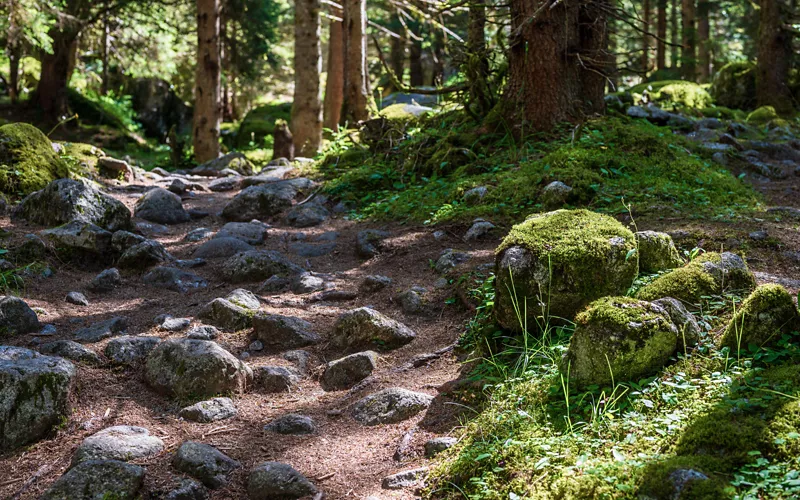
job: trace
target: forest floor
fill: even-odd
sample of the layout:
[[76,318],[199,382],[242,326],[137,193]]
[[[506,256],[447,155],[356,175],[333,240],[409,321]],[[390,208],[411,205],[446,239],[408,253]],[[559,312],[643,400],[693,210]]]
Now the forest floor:
[[[451,398],[448,383],[461,377],[462,362],[451,352],[418,367],[400,369],[419,355],[441,350],[455,343],[474,313],[453,298],[458,274],[451,274],[448,286],[437,288],[434,283],[441,277],[430,266],[445,248],[467,251],[473,257],[460,271],[495,262],[493,251],[506,231],[500,230],[494,238],[466,244],[461,240],[470,223],[437,225],[361,222],[336,215],[321,225],[310,229],[293,229],[280,218],[263,221],[271,224],[264,248],[284,252],[291,260],[311,271],[330,274],[337,289],[356,291],[364,276],[379,274],[393,278],[393,285],[373,295],[358,294],[355,299],[342,302],[314,301],[311,295],[259,294],[256,283],[244,287],[260,295],[262,310],[306,319],[325,339],[338,315],[347,310],[368,305],[415,329],[418,339],[402,348],[382,354],[377,372],[354,391],[324,392],[316,381],[331,352],[325,342],[307,349],[313,356],[307,375],[292,392],[278,394],[248,393],[234,397],[238,416],[206,425],[179,419],[180,404],[152,392],[144,382],[143,369],[78,365],[77,384],[70,417],[51,437],[0,458],[0,498],[36,498],[68,469],[73,453],[84,438],[113,424],[142,426],[166,442],[165,452],[139,463],[147,467],[145,496],[155,498],[175,485],[180,476],[169,464],[176,448],[187,439],[212,444],[243,465],[231,476],[228,486],[210,492],[213,499],[244,498],[247,471],[264,460],[290,463],[330,498],[416,498],[414,490],[382,490],[381,479],[393,473],[428,465],[421,446],[433,436],[458,436],[458,429],[471,412],[470,402]],[[220,272],[222,261],[209,260],[208,264],[193,271],[209,281],[209,287],[185,294],[147,287],[136,274],[123,274],[124,285],[107,294],[93,294],[85,289],[100,269],[92,263],[51,263],[54,277],[29,276],[19,293],[31,307],[44,309],[39,320],[56,326],[58,334],[45,340],[71,339],[75,329],[119,314],[129,319],[127,334],[179,338],[185,333],[166,333],[153,324],[159,314],[194,318],[204,304],[241,286],[226,284]],[[778,281],[796,295],[800,286],[800,218],[768,212],[732,223],[682,217],[637,217],[637,229],[672,232],[680,249],[743,250],[760,283]],[[429,410],[399,424],[365,427],[348,417],[347,407],[362,397],[387,387],[400,387],[437,396]],[[187,233],[202,226],[216,231],[225,223],[217,214],[235,193],[200,192],[184,199],[184,207],[209,211],[209,218],[169,227],[166,233],[150,235],[178,259],[190,259],[198,244],[183,241]],[[800,176],[791,175],[785,179],[753,184],[764,195],[766,206],[787,206],[800,209]],[[305,436],[283,436],[263,431],[264,424],[286,413],[306,414],[314,419],[318,432]],[[302,258],[291,252],[289,245],[301,232],[308,237],[331,231],[337,232],[335,251],[322,257]],[[355,256],[356,233],[369,227],[390,231],[387,251],[368,261]],[[428,313],[420,315],[405,314],[396,300],[396,293],[416,285],[427,288]],[[14,247],[26,234],[45,229],[0,217],[0,226],[12,233],[3,246]],[[149,183],[108,187],[108,192],[131,208]],[[250,332],[223,333],[217,341],[236,356],[248,349]],[[291,364],[279,354],[252,353],[247,363],[253,366]],[[92,305],[81,308],[63,301],[69,291],[85,292]],[[9,338],[7,344],[28,347],[37,345],[37,334]],[[412,432],[408,456],[399,461],[393,458],[405,435]],[[748,235],[754,231],[767,231],[768,240],[756,241]],[[90,346],[101,354],[107,340]],[[436,240],[434,230],[446,232]]]

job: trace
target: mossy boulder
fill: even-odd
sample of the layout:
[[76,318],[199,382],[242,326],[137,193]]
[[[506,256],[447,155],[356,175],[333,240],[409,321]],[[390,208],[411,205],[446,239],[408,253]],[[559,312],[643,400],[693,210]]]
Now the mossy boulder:
[[773,106],[761,106],[748,115],[746,120],[748,124],[755,125],[765,125],[774,120],[779,119],[779,116]]
[[99,160],[106,156],[103,150],[90,144],[69,142],[60,143],[61,148],[59,155],[69,166],[71,171],[85,177],[91,177],[97,173]]
[[666,80],[657,82],[644,83],[636,86],[631,89],[632,94],[646,96],[648,101],[657,104],[660,108],[671,111],[687,108],[699,109],[707,107],[711,105],[713,101],[712,97],[703,86],[693,82],[678,80]]
[[[534,215],[524,222],[514,226],[497,250],[495,317],[503,327],[513,331],[522,331],[521,323],[526,322],[529,329],[542,322],[543,313],[554,319],[572,320],[575,314],[592,301],[605,296],[622,295],[627,292],[638,272],[638,259],[636,255],[634,234],[613,218],[586,210],[560,210],[552,212]],[[516,311],[527,311],[527,317],[519,318]]]
[[638,498],[645,498],[653,500],[712,500],[732,497],[733,489],[724,476],[717,474],[720,465],[713,458],[700,456],[678,456],[648,464],[641,475],[641,479],[637,487]]
[[742,258],[735,254],[729,252],[721,253],[709,252],[695,259],[683,267],[675,269],[659,277],[639,290],[636,295],[637,298],[650,301],[667,297],[672,297],[690,305],[698,305],[704,297],[730,292],[749,294],[755,287],[755,279]]
[[672,239],[668,234],[652,231],[642,231],[636,233],[638,243],[639,261],[639,267],[641,272],[653,273],[676,268],[681,267],[684,263],[674,244]]
[[57,179],[69,177],[70,173],[67,163],[57,155],[50,140],[37,128],[27,123],[11,123],[0,127],[0,192],[13,195],[30,193],[43,188],[49,183]]
[[634,380],[657,373],[677,350],[679,332],[665,309],[655,304],[626,297],[605,297],[594,302],[575,318],[576,326],[567,353],[562,361],[561,372],[580,387],[595,385],[603,386],[614,382]]
[[273,103],[255,108],[248,113],[242,121],[238,132],[236,136],[236,147],[241,148],[247,147],[252,142],[257,146],[263,145],[265,137],[272,135],[278,120],[290,121],[291,115],[291,103]]
[[739,348],[746,349],[748,345],[766,346],[774,343],[781,338],[781,334],[790,332],[798,327],[798,312],[791,296],[786,289],[777,284],[766,284],[758,287],[742,304],[726,328],[721,340],[721,344],[730,348],[735,352]]
[[414,123],[418,117],[433,110],[431,108],[414,104],[407,104],[397,103],[389,106],[381,110],[375,118],[365,121],[360,130],[360,137],[363,143],[367,145],[373,150],[379,150],[394,147],[406,137],[406,129]]
[[755,108],[756,84],[756,63],[748,61],[737,61],[726,64],[716,74],[710,89],[710,93],[717,105],[735,109],[749,110]]

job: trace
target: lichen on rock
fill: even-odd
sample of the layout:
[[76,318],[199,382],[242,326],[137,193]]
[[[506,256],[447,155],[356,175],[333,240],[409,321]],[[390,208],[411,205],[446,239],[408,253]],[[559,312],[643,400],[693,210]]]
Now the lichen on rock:
[[788,333],[798,326],[798,312],[791,296],[785,288],[777,284],[766,284],[758,287],[740,306],[724,331],[721,341],[722,346],[726,346],[735,351],[739,349],[746,349],[748,345],[766,346],[774,343],[781,338],[782,333]]

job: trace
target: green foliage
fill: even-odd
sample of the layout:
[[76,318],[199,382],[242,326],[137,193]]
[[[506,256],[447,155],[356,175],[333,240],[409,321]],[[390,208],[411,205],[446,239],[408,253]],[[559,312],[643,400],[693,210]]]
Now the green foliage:
[[271,149],[272,143],[272,135],[277,121],[282,120],[289,122],[291,118],[291,103],[284,102],[280,103],[275,103],[263,105],[253,109],[248,113],[242,121],[236,136],[236,146],[241,149],[256,148],[267,146]]
[[640,84],[631,88],[630,92],[635,95],[647,95],[649,102],[656,103],[660,107],[667,110],[698,109],[706,108],[711,105],[713,100],[708,92],[702,85],[692,82],[680,80],[665,80],[667,81],[650,82]]
[[742,110],[750,110],[755,108],[756,84],[756,64],[749,61],[737,61],[726,64],[716,72],[710,91],[715,102],[720,106]]
[[780,338],[782,333],[787,333],[797,327],[798,314],[792,297],[786,289],[777,284],[766,284],[758,287],[742,304],[726,328],[720,344],[728,347],[734,352],[753,344],[759,348],[774,343]]
[[752,112],[747,116],[747,123],[757,125],[764,125],[774,120],[779,118],[779,117],[774,107],[770,106],[763,106],[758,108]]
[[59,178],[68,177],[70,173],[67,165],[54,151],[50,141],[38,128],[26,123],[14,123],[0,126],[0,193],[12,195],[23,195],[42,188],[50,182]]
[[130,133],[138,131],[140,127],[135,121],[135,113],[131,107],[131,96],[124,96],[116,97],[112,92],[105,96],[100,95],[91,90],[80,92],[74,89],[68,89],[68,96],[69,105],[83,123],[95,125],[108,125],[118,130]]

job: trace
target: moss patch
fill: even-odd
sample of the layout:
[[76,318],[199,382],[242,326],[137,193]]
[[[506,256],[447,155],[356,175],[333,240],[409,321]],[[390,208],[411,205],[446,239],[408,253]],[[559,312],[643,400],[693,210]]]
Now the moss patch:
[[703,86],[693,82],[678,80],[665,80],[667,81],[650,82],[637,85],[630,89],[631,93],[635,95],[648,94],[650,102],[654,102],[662,108],[668,110],[678,110],[688,108],[696,109],[705,108],[711,105],[713,100],[711,96]]
[[751,110],[755,108],[756,84],[756,66],[754,62],[746,61],[736,61],[727,64],[717,71],[710,89],[711,95],[719,106],[743,110]]
[[[252,142],[256,148],[265,146],[265,138],[272,136],[277,120],[283,120],[288,123],[291,119],[291,103],[277,103],[277,102],[253,108],[245,117],[242,121],[236,136],[235,144],[238,148],[247,149]],[[267,145],[271,148],[271,144]]]
[[774,120],[779,118],[779,117],[774,107],[770,106],[762,106],[757,109],[751,113],[747,116],[747,123],[757,125],[765,125],[770,122]]
[[70,173],[66,162],[57,155],[53,149],[50,140],[38,129],[30,124],[22,123],[14,123],[0,127],[0,192],[11,195],[26,194],[42,188],[52,181],[59,178],[68,177]]
[[776,284],[767,284],[758,287],[744,302],[731,320],[722,337],[721,344],[730,348],[735,352],[752,344],[760,347],[773,344],[779,339],[783,333],[789,333],[798,326],[798,313],[791,296],[785,288]]

